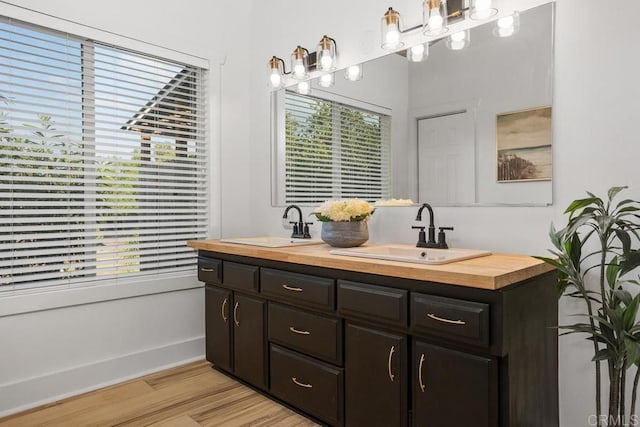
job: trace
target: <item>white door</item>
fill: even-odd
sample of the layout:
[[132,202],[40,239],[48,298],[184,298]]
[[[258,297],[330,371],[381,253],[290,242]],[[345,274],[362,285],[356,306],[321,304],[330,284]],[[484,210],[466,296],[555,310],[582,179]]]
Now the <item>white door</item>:
[[463,111],[436,115],[418,119],[418,179],[419,201],[435,204],[467,204],[475,202],[475,136],[474,121],[469,112]]

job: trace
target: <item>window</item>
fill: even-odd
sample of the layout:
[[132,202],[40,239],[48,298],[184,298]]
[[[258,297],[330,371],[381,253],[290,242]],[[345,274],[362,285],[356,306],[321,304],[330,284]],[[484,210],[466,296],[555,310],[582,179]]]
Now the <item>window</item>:
[[207,224],[207,157],[205,135],[204,70],[0,17],[0,291],[101,280],[115,281],[125,277],[191,270],[196,263],[194,252],[185,246],[186,240],[205,237]]
[[359,198],[371,201],[388,198],[390,193],[390,168],[389,164],[390,138],[390,115],[384,114],[322,98],[301,95],[287,91],[284,96],[285,121],[284,178],[284,203],[316,204],[332,198]]

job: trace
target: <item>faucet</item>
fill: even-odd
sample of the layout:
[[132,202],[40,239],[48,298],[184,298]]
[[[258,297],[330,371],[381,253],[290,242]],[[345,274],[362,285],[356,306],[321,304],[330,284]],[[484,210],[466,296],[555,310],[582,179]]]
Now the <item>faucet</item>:
[[[418,242],[417,247],[437,248],[439,247],[435,240],[435,234],[434,215],[432,207],[427,203],[421,204],[421,206],[416,217],[416,221],[421,221],[424,208],[428,208],[429,215],[428,240],[425,242],[423,237]],[[423,234],[424,227],[413,226],[412,228],[421,228]]]
[[434,215],[432,207],[428,203],[424,203],[420,208],[416,217],[416,221],[421,221],[424,208],[427,208],[429,214],[428,241],[425,238],[424,226],[412,226],[413,229],[420,229],[419,238],[416,247],[448,249],[448,245],[446,241],[445,230],[454,230],[454,227],[439,227],[438,242],[435,241],[435,234]]
[[298,222],[292,221],[289,223],[293,224],[293,230],[291,236],[293,238],[311,238],[309,231],[308,223],[303,223],[303,217],[301,209],[297,205],[293,204],[287,207],[283,215],[283,219],[287,219],[289,211],[293,209],[297,210],[298,214]]

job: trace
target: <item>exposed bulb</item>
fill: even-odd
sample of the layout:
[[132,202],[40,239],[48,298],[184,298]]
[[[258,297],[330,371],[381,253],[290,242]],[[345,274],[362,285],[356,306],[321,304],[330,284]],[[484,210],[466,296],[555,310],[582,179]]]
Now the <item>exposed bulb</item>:
[[386,34],[385,39],[385,46],[391,49],[398,47],[400,43],[400,33],[397,29],[397,25],[392,23],[388,25]]
[[431,33],[438,33],[442,30],[443,26],[443,18],[437,8],[431,9],[428,21],[428,25],[431,30]]
[[409,49],[408,58],[409,60],[413,62],[419,62],[423,60],[425,56],[425,52],[426,50],[424,44],[421,44],[413,46]]
[[475,20],[482,20],[487,19],[497,13],[497,9],[492,8],[492,0],[476,0],[471,14],[471,18]]
[[359,65],[353,65],[347,68],[346,77],[349,80],[354,81],[358,80],[361,76],[361,69]]
[[506,29],[507,28],[512,28],[514,25],[514,19],[513,15],[510,15],[499,19],[497,22],[498,27]]
[[466,45],[466,33],[465,31],[461,31],[456,33],[455,33],[450,36],[449,44],[449,48],[452,50],[459,50],[463,49]]
[[273,69],[270,75],[270,82],[272,87],[275,88],[280,87],[280,86],[282,82],[282,78],[278,70],[279,69]]
[[296,60],[293,71],[294,77],[299,78],[304,78],[306,73],[304,72],[306,71],[302,60],[300,59],[301,60]]
[[320,61],[320,65],[321,69],[325,70],[329,70],[332,68],[333,64],[333,58],[332,58],[329,50],[325,48],[322,52],[322,53]]
[[496,26],[494,29],[494,34],[499,37],[510,37],[516,33],[519,25],[518,17],[518,13],[514,12],[512,15],[506,16],[501,18],[497,20]]
[[303,82],[299,82],[297,86],[296,92],[303,95],[306,95],[310,93],[310,85],[308,81],[301,81]]
[[332,86],[334,83],[334,77],[333,73],[329,74],[325,74],[321,75],[318,81],[318,83],[321,87],[325,87],[326,88]]

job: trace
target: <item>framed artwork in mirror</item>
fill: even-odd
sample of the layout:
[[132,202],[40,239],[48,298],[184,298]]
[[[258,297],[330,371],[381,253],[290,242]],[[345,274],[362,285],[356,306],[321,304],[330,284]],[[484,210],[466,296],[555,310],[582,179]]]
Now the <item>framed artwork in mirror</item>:
[[552,176],[552,110],[551,106],[547,106],[523,110],[496,114],[497,182],[511,182],[541,180],[551,180]]

